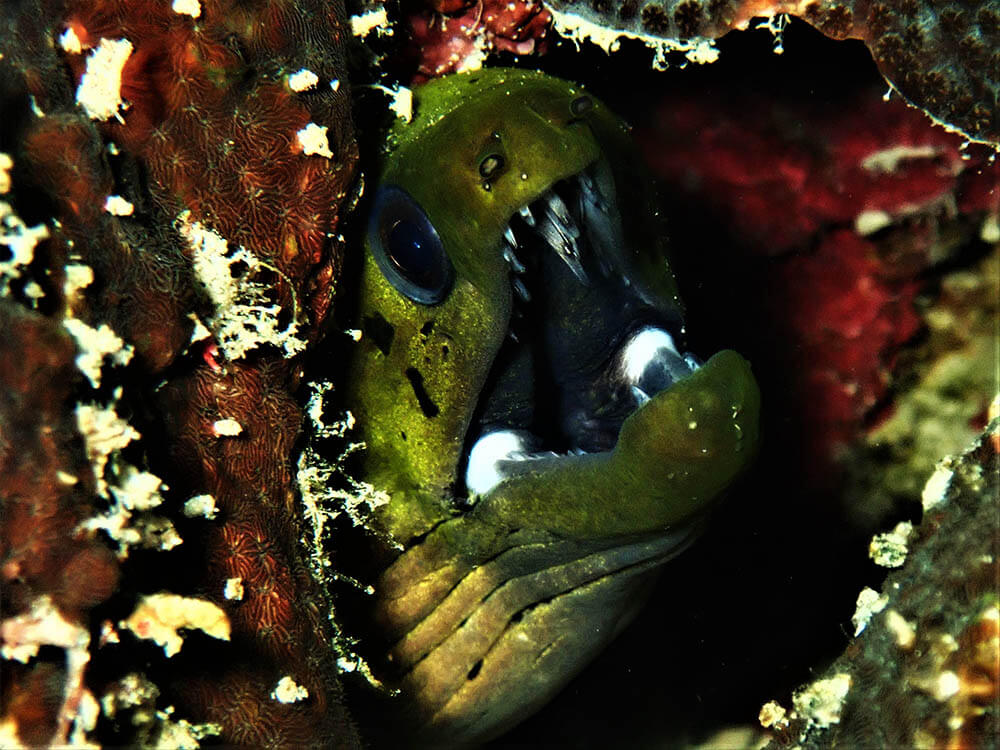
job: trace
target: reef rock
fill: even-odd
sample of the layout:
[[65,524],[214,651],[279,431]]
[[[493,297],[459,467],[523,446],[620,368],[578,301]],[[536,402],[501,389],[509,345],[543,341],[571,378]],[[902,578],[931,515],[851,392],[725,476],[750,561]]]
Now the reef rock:
[[[226,744],[352,746],[357,738],[340,700],[335,654],[329,645],[328,602],[306,566],[291,454],[301,423],[298,355],[318,337],[331,305],[343,248],[337,220],[351,198],[357,158],[343,50],[350,34],[342,3],[121,2],[29,0],[0,8],[0,167],[0,252],[0,468],[3,671],[0,745],[151,742],[186,747],[211,734]],[[285,677],[301,688],[294,702],[273,697]]]
[[953,2],[949,0],[902,0],[898,2],[819,0],[784,2],[741,2],[737,0],[549,0],[556,31],[577,39],[589,39],[608,48],[615,46],[622,37],[638,38],[656,49],[661,61],[669,51],[680,51],[694,62],[711,62],[716,56],[711,41],[735,29],[746,29],[753,18],[770,17],[769,27],[780,33],[782,14],[800,17],[834,39],[860,39],[867,44],[882,74],[907,100],[926,111],[934,119],[974,140],[1000,143],[1000,110],[997,105],[1000,82],[1000,5],[993,0],[977,3]]
[[[965,455],[944,458],[923,489],[923,521],[915,528],[906,523],[893,541],[904,561],[883,582],[881,595],[869,589],[861,594],[855,620],[858,636],[832,665],[794,695],[791,711],[771,702],[761,711],[761,722],[775,733],[767,748],[796,746],[807,748],[870,746],[905,747],[988,747],[1000,733],[1000,713],[996,699],[1000,683],[1000,599],[996,588],[1000,567],[1000,451],[1000,421],[994,420]],[[873,546],[886,543],[880,534]]]

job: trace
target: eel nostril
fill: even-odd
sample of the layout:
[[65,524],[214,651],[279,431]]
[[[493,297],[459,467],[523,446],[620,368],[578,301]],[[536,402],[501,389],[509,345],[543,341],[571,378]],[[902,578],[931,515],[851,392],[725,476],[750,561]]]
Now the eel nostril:
[[576,98],[570,103],[570,111],[574,116],[579,117],[590,111],[593,107],[593,100],[588,96],[584,95]]
[[498,174],[503,168],[505,163],[502,155],[496,154],[492,154],[485,157],[481,162],[479,166],[479,173],[482,178],[487,179],[491,178]]

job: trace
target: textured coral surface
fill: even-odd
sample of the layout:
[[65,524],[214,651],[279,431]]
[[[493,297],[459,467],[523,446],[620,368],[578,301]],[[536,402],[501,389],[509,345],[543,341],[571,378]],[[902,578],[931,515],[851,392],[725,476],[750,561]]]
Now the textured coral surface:
[[800,17],[834,39],[859,38],[867,44],[882,74],[909,100],[938,119],[957,127],[972,138],[997,142],[1000,138],[1000,110],[997,106],[1000,83],[1000,3],[990,0],[983,2],[954,2],[950,0],[902,0],[898,2],[823,0],[776,2],[725,0],[629,0],[613,1],[552,0],[551,7],[605,28],[671,40],[714,39],[734,29],[746,28],[753,17],[787,14]]
[[543,5],[535,0],[488,0],[473,2],[451,0],[450,2],[434,2],[431,9],[422,9],[409,16],[411,54],[418,60],[418,80],[471,68],[489,52],[502,51],[520,55],[530,55],[544,51],[544,39],[550,18]]
[[715,0],[550,0],[546,3],[452,0],[423,3],[429,7],[411,14],[408,20],[422,77],[475,67],[489,51],[500,50],[526,55],[544,50],[546,39],[561,34],[578,42],[588,39],[610,51],[617,49],[623,39],[638,38],[657,50],[657,65],[666,65],[668,52],[679,52],[695,62],[713,61],[718,56],[712,43],[731,31],[748,29],[756,18],[780,37],[788,15],[802,19],[833,39],[862,39],[890,86],[932,117],[974,140],[1000,144],[1000,3],[945,0],[860,1],[829,0],[753,1]]
[[[896,99],[885,102],[868,89],[833,107],[820,103],[776,102],[764,108],[752,92],[709,103],[700,95],[669,96],[660,104],[654,124],[638,133],[652,168],[665,179],[682,186],[682,194],[722,213],[749,253],[777,256],[774,271],[765,278],[765,295],[776,335],[793,344],[781,355],[785,369],[794,373],[796,361],[809,361],[812,366],[791,383],[799,392],[795,401],[809,411],[810,434],[823,451],[850,441],[890,394],[896,357],[924,326],[915,303],[923,287],[917,277],[958,251],[1000,207],[1000,171],[985,153],[963,153],[961,138],[929,125],[925,118]],[[984,411],[991,394],[984,388],[975,411]]]
[[[87,611],[109,597],[118,586],[119,568],[113,554],[101,541],[76,537],[74,530],[93,510],[93,477],[76,435],[75,422],[69,406],[74,372],[74,342],[59,324],[4,299],[0,301],[0,327],[6,338],[0,364],[0,468],[3,521],[0,537],[4,614],[28,612],[38,597],[43,595],[68,623],[86,622]],[[27,665],[4,662],[3,699],[18,718],[20,740],[28,744],[64,743],[68,740],[73,701],[78,699],[83,687],[69,660]],[[21,633],[7,624],[3,633],[5,648],[19,642],[30,650],[53,642],[70,649],[76,644],[62,640],[57,633],[44,633],[29,620]]]
[[825,672],[817,676],[818,683],[832,675],[846,675],[850,688],[829,714],[837,720],[821,721],[815,712],[781,723],[769,747],[825,748],[834,746],[937,747],[989,747],[1000,732],[1000,617],[998,583],[1000,572],[1000,530],[997,518],[1000,493],[1000,462],[993,442],[1000,425],[995,421],[967,454],[948,460],[942,470],[947,482],[925,498],[924,519],[909,538],[905,564],[887,577],[881,588],[886,598],[866,629]]
[[[3,301],[2,403],[4,654],[4,661],[2,737],[6,744],[78,741],[99,722],[96,698],[107,698],[95,735],[113,744],[137,740],[176,744],[181,733],[252,746],[352,745],[356,737],[340,701],[333,653],[326,644],[326,601],[303,564],[290,455],[302,420],[295,397],[301,367],[292,358],[319,332],[328,312],[342,250],[337,218],[352,184],[356,157],[344,66],[345,16],[341,3],[118,2],[82,1],[5,4],[0,12],[0,104],[5,114],[0,146],[12,162],[5,198],[27,226],[40,221],[47,235],[19,267]],[[173,611],[116,624],[147,594],[174,592]],[[200,629],[166,653],[137,639],[157,637],[153,627]],[[281,679],[290,675],[303,690],[284,702],[271,695]],[[65,660],[25,654],[33,641],[65,650]],[[192,495],[201,498],[205,518],[185,518],[182,509]],[[242,585],[242,596],[225,596],[233,579]],[[203,612],[217,612],[215,625],[201,623]],[[12,244],[23,233],[10,217]],[[118,543],[118,560],[109,548],[109,536]],[[128,720],[128,707],[146,706]]]

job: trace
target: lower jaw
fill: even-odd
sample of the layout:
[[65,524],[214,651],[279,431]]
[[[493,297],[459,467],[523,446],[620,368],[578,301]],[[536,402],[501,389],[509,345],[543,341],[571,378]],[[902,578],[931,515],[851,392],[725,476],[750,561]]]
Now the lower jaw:
[[670,386],[632,413],[622,424],[614,450],[591,454],[555,456],[502,464],[508,477],[476,503],[469,515],[502,528],[539,528],[570,539],[597,539],[655,532],[681,524],[702,513],[752,461],[757,449],[760,395],[748,363],[734,351],[719,352],[695,372]]

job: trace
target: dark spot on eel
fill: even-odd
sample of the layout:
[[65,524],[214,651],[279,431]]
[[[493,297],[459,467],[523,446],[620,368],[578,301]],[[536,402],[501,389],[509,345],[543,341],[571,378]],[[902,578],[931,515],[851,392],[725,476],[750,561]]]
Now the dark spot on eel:
[[389,323],[378,313],[374,313],[373,315],[367,316],[362,320],[362,328],[364,335],[372,340],[383,355],[388,356],[390,351],[395,331],[394,326]]
[[411,368],[406,369],[405,374],[410,383],[420,407],[425,416],[432,418],[437,416],[440,412],[440,410],[430,397],[425,388],[422,374],[415,368]]

